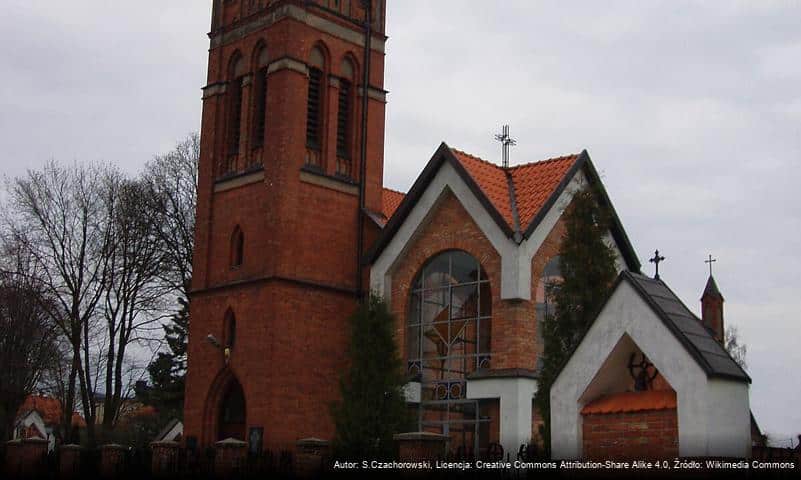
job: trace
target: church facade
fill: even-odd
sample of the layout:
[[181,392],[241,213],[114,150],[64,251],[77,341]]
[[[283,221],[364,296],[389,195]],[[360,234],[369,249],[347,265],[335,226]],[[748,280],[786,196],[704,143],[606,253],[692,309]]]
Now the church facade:
[[[599,200],[614,211],[587,151],[511,167],[499,166],[441,143],[407,194],[383,188],[384,121],[387,93],[384,89],[385,0],[250,1],[214,0],[210,38],[208,82],[203,91],[203,114],[184,430],[186,441],[205,446],[226,438],[256,440],[266,448],[291,448],[302,438],[331,439],[334,433],[328,405],[336,399],[348,341],[348,318],[363,295],[372,290],[388,302],[396,320],[395,334],[410,379],[405,393],[419,430],[449,436],[451,450],[478,453],[497,443],[510,452],[538,437],[538,420],[532,406],[542,341],[539,327],[549,308],[544,287],[559,280],[558,253],[564,230],[562,215],[578,190],[594,184],[601,193]],[[619,272],[638,272],[641,267],[617,215],[606,239],[616,252]]]

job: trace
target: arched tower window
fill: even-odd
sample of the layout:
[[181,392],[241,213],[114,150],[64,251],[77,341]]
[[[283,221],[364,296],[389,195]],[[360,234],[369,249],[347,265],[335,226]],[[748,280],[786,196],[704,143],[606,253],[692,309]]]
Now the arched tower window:
[[266,47],[262,45],[257,51],[255,58],[254,87],[254,103],[253,140],[252,144],[254,149],[264,147],[267,109],[267,68],[269,63]]
[[308,85],[306,138],[307,152],[305,162],[307,166],[322,168],[322,160],[323,116],[325,81],[325,55],[319,47],[314,47],[310,53],[309,62],[309,81]]
[[245,73],[245,64],[241,55],[236,55],[230,64],[227,101],[228,114],[227,123],[227,158],[226,169],[223,174],[232,173],[236,168],[236,158],[239,153],[241,134],[242,94],[242,80]]
[[491,345],[492,300],[489,280],[476,258],[463,251],[451,250],[429,259],[411,285],[406,334],[407,372],[418,377],[422,387],[418,429],[451,436],[452,447],[461,446],[475,452],[479,445],[480,424],[489,421],[480,411],[479,401],[466,399],[466,375],[479,369],[490,367]]
[[229,309],[225,315],[223,327],[223,346],[224,348],[232,350],[234,347],[236,339],[236,318],[232,310]]
[[355,70],[353,62],[347,58],[342,61],[338,100],[336,145],[337,163],[336,173],[341,176],[352,177],[353,141],[353,87],[355,75]]
[[240,267],[243,263],[244,257],[244,235],[239,226],[236,226],[231,236],[230,257],[230,263],[232,268]]
[[541,367],[543,348],[544,348],[543,329],[543,323],[546,317],[555,313],[555,303],[553,299],[554,289],[558,287],[562,280],[562,276],[560,268],[560,256],[553,256],[546,264],[537,284],[535,299],[536,333],[536,347],[538,367]]

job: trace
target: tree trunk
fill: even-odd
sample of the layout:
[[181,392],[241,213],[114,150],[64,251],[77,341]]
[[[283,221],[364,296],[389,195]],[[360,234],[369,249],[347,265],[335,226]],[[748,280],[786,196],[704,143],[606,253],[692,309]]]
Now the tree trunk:
[[109,350],[107,354],[107,359],[105,385],[105,394],[102,424],[103,434],[107,434],[112,431],[113,427],[115,412],[114,398],[112,394],[113,376],[115,358],[114,337],[114,325],[113,322],[109,324]]
[[68,381],[66,399],[65,403],[62,407],[62,433],[64,441],[68,443],[76,443],[80,440],[77,438],[73,438],[72,431],[72,413],[75,407],[75,382],[80,366],[79,346],[76,346],[73,341],[73,354]]

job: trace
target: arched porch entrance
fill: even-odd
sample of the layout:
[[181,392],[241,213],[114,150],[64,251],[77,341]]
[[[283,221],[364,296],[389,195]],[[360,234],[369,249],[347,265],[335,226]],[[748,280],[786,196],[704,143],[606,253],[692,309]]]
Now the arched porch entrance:
[[243,390],[240,384],[235,378],[231,378],[220,402],[217,415],[217,436],[216,440],[223,440],[229,438],[246,441],[246,419],[245,398]]

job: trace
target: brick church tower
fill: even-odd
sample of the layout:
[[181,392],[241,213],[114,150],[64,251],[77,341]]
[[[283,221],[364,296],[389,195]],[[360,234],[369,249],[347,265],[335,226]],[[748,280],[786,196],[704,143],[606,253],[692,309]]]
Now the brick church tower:
[[[360,0],[213,0],[207,84],[204,88],[198,199],[185,410],[185,438],[203,447],[223,438],[255,439],[261,430],[265,448],[287,448],[303,437],[332,438],[333,430],[328,404],[336,399],[348,338],[347,318],[355,309],[360,292],[366,290],[365,271],[359,271],[359,257],[378,228],[364,219],[367,212],[381,211],[385,100],[383,85],[385,0],[372,0],[370,19]],[[361,123],[365,104],[368,123]]]

